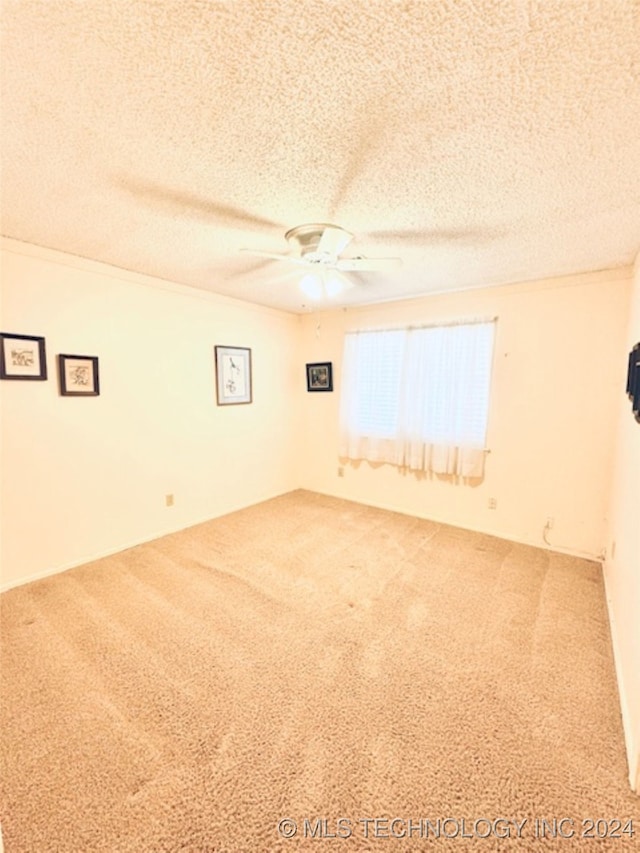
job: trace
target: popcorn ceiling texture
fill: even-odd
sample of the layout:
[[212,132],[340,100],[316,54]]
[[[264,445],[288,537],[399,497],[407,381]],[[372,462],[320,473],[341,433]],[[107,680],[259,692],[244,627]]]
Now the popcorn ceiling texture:
[[[121,853],[249,853],[326,849],[382,851],[637,849],[637,837],[588,841],[580,837],[583,818],[630,819],[640,820],[640,800],[629,791],[601,573],[598,564],[431,522],[305,492],[296,492],[2,594],[2,817],[7,853],[114,851]],[[521,839],[364,839],[361,827],[347,840],[281,839],[275,826],[284,817],[328,820],[374,818],[528,819]],[[535,841],[533,820],[573,819],[576,838]]]
[[297,268],[240,254],[239,247],[285,252],[284,230],[304,222],[331,221],[355,233],[350,254],[402,257],[401,271],[364,275],[344,299],[362,302],[629,265],[640,248],[640,4],[635,0],[406,0],[239,0],[235,2],[114,0],[4,0],[2,16],[2,230],[5,235],[167,279],[295,311],[301,310]]

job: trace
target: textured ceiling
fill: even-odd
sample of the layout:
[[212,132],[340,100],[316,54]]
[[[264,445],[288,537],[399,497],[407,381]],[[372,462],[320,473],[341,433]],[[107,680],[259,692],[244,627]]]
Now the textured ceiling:
[[240,247],[287,253],[284,231],[303,222],[334,222],[356,235],[344,255],[400,256],[404,266],[390,273],[359,273],[341,303],[352,304],[606,268],[631,263],[640,248],[640,3],[635,0],[378,0],[228,0],[81,0],[3,1],[2,6],[2,231],[5,235],[180,283],[294,311],[310,309],[297,286],[301,268],[240,253]]

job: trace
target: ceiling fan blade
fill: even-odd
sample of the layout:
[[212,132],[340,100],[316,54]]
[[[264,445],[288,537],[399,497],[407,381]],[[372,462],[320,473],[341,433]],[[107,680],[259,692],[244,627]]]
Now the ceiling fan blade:
[[485,229],[441,228],[434,227],[430,228],[405,230],[399,229],[380,230],[367,232],[366,238],[387,242],[412,242],[422,245],[429,243],[452,241],[485,242],[496,238],[500,233],[496,230]]
[[371,285],[375,280],[375,276],[373,279],[367,275],[365,271],[350,271],[348,274],[349,278],[355,285],[360,286],[364,286]]
[[307,267],[309,263],[303,259],[281,254],[245,248],[240,248],[239,251],[245,253],[255,256],[288,262],[289,263]]
[[244,264],[239,268],[230,271],[226,277],[228,279],[239,277],[252,276],[260,270],[271,265],[272,259],[261,258],[248,265]]
[[397,268],[403,264],[401,258],[346,258],[344,259],[339,259],[333,267],[340,271],[373,271],[385,271]]
[[131,194],[156,207],[164,208],[170,213],[183,215],[191,213],[198,215],[205,215],[219,220],[221,225],[231,227],[276,228],[281,229],[281,225],[268,219],[236,207],[218,202],[213,199],[152,183],[128,178],[124,178],[118,181],[119,185]]
[[326,254],[336,258],[350,242],[353,238],[352,234],[339,227],[327,225],[321,235],[316,251],[320,254]]
[[390,126],[388,110],[381,106],[378,98],[364,105],[360,119],[356,121],[349,139],[349,153],[341,176],[328,205],[328,211],[331,218],[340,212],[340,208],[356,186],[362,175],[364,165],[373,160],[373,156],[384,143],[385,139],[386,129]]

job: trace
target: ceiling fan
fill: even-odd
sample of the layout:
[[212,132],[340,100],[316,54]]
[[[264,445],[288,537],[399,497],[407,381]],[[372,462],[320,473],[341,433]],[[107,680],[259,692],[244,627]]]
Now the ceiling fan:
[[[402,262],[398,257],[369,258],[361,256],[344,257],[340,255],[354,238],[353,234],[339,226],[327,223],[310,223],[291,228],[283,235],[293,250],[288,254],[243,247],[240,252],[264,258],[263,262],[253,266],[251,272],[272,260],[278,260],[305,271],[300,286],[310,298],[317,299],[338,294],[357,283],[366,284],[368,278],[360,273],[389,271],[401,266]],[[215,220],[226,229],[251,229],[251,232],[280,230],[283,224],[257,213],[185,190],[173,188],[125,175],[117,179],[118,186],[157,211],[161,211],[173,217],[204,217]],[[435,228],[426,225],[408,230],[400,227],[369,231],[365,235],[367,240],[407,244],[413,247],[421,247],[427,244],[469,244],[472,248],[502,235],[494,229],[439,226]],[[245,275],[247,271],[244,265],[242,269],[228,275]],[[329,209],[333,210],[341,199],[340,194]]]
[[292,255],[249,249],[239,250],[254,255],[279,260],[317,270],[334,270],[340,272],[352,272],[386,271],[400,266],[402,262],[399,258],[366,258],[361,256],[344,258],[339,255],[353,239],[353,234],[338,226],[321,223],[313,223],[294,227],[285,233],[285,239],[296,249],[296,254]]
[[352,286],[354,282],[340,274],[346,272],[373,272],[393,269],[401,265],[401,259],[395,258],[340,257],[341,253],[353,239],[353,234],[338,226],[324,223],[311,223],[294,227],[285,233],[285,238],[294,248],[295,254],[283,254],[250,249],[241,249],[241,251],[261,257],[287,262],[307,269],[307,273],[300,282],[300,287],[310,298],[319,299],[325,296],[334,296]]

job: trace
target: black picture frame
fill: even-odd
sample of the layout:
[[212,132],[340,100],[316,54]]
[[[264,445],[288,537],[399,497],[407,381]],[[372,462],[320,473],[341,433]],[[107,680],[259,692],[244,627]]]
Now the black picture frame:
[[630,400],[633,398],[633,384],[635,372],[635,361],[636,351],[639,345],[637,345],[629,352],[628,361],[628,367],[626,387],[626,392]]
[[42,381],[47,380],[47,369],[45,341],[45,337],[0,332],[0,379],[9,380],[21,380]]
[[307,389],[308,392],[333,392],[332,362],[319,362],[317,363],[306,363]]
[[60,396],[99,396],[100,392],[99,381],[99,360],[97,356],[92,356],[72,354],[58,354],[58,361],[60,392]]
[[629,354],[626,392],[631,401],[632,406],[632,410],[636,420],[640,423],[640,341],[632,349]]

